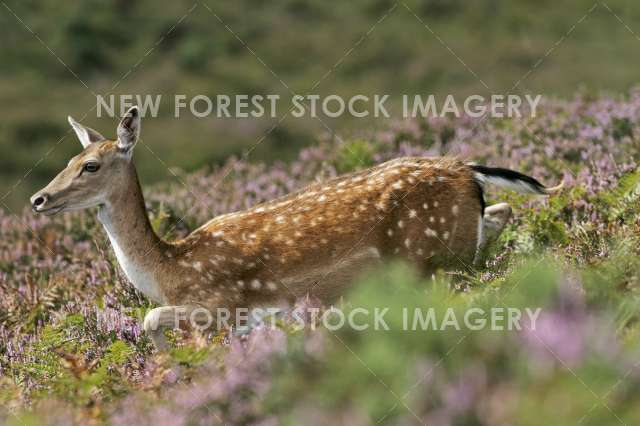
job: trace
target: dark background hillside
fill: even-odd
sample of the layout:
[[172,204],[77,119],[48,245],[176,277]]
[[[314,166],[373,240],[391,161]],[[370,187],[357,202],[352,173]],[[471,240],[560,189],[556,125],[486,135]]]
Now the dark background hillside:
[[263,161],[288,160],[321,133],[335,132],[345,137],[361,129],[385,124],[361,119],[319,120],[288,117],[279,123],[285,109],[276,118],[242,119],[195,118],[187,114],[179,119],[173,117],[173,95],[278,94],[287,99],[293,93],[342,94],[447,94],[536,93],[565,96],[578,90],[624,92],[636,83],[640,61],[640,9],[634,1],[612,0],[605,3],[577,0],[559,2],[544,0],[436,0],[399,2],[387,0],[337,2],[290,0],[275,1],[245,0],[232,2],[192,1],[155,2],[147,0],[62,2],[50,0],[3,2],[0,6],[0,136],[0,196],[4,205],[16,211],[25,205],[25,198],[54,175],[79,148],[65,121],[68,114],[112,137],[115,120],[96,117],[96,94],[163,94],[159,117],[144,120],[143,137],[148,148],[138,150],[138,165],[145,183],[172,178],[167,166],[190,170],[216,164],[259,143],[249,158]]

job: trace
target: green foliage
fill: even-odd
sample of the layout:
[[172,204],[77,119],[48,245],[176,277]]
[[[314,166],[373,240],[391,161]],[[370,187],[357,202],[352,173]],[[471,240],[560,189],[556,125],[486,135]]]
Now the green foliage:
[[633,124],[629,118],[614,118],[612,123],[613,129],[613,135],[615,139],[619,140],[625,137],[633,138]]
[[637,205],[640,198],[640,171],[636,170],[621,177],[615,190],[602,195],[602,200],[608,208],[609,214],[608,216],[609,220],[633,221],[637,217],[638,209]]
[[[593,394],[602,395],[618,383],[620,372],[608,362],[606,356],[596,355],[576,370],[556,369],[552,377],[538,371],[536,356],[549,357],[545,362],[558,362],[550,353],[531,355],[531,350],[512,340],[510,332],[495,330],[471,331],[450,326],[442,330],[405,330],[403,313],[433,309],[439,327],[448,309],[453,309],[458,319],[471,308],[481,309],[542,307],[547,312],[552,311],[562,289],[558,285],[560,275],[550,262],[534,262],[509,275],[497,293],[488,286],[465,299],[451,292],[447,281],[425,281],[405,266],[398,264],[380,270],[363,280],[349,299],[353,306],[371,311],[378,307],[389,308],[385,318],[389,331],[357,330],[347,327],[334,332],[327,331],[326,352],[322,362],[310,361],[307,355],[292,353],[281,372],[270,402],[271,409],[285,418],[287,424],[295,424],[301,420],[300,413],[288,411],[288,407],[315,404],[320,411],[353,415],[346,407],[356,411],[365,422],[393,423],[400,416],[412,418],[417,407],[445,405],[446,392],[454,392],[458,380],[472,383],[478,379],[488,390],[507,382],[511,384],[509,395],[520,402],[509,409],[509,418],[518,419],[517,423],[526,424],[535,418],[536,422],[565,424],[582,417],[593,408]],[[623,402],[635,399],[632,393],[621,391],[614,402],[624,419],[637,418],[638,413],[631,409],[627,417]],[[598,409],[589,414],[589,424],[611,421],[607,411]],[[461,424],[476,424],[475,414],[471,412]],[[422,364],[425,368],[419,372],[407,367]],[[628,313],[634,309],[630,306],[621,306],[621,310]],[[567,407],[564,395],[571,394],[571,403]],[[626,321],[621,314],[617,321]],[[302,350],[294,345],[293,350]]]
[[106,347],[101,357],[88,355],[96,349],[82,337],[87,334],[85,319],[80,315],[68,315],[59,324],[45,327],[40,338],[30,350],[29,357],[34,361],[27,363],[15,365],[14,379],[17,383],[27,380],[32,380],[42,384],[31,397],[36,398],[53,395],[81,406],[102,399],[108,399],[125,391],[127,386],[121,379],[119,369],[129,362],[134,351],[129,345],[121,341],[115,341]]
[[161,203],[158,208],[153,211],[151,216],[150,221],[152,228],[157,235],[165,235],[168,230],[168,220],[172,217],[163,204]]
[[197,348],[190,346],[180,346],[171,349],[171,356],[172,360],[179,364],[184,365],[191,366],[195,366],[204,362],[209,354],[209,350],[206,348]]
[[345,173],[358,170],[369,167],[373,164],[373,155],[375,151],[371,143],[371,142],[361,139],[357,139],[355,140],[345,141],[339,145],[336,155],[335,164],[336,170],[340,173]]
[[[140,172],[146,183],[173,177],[155,158],[189,170],[219,163],[252,147],[265,135],[252,157],[271,161],[290,157],[295,149],[312,141],[319,129],[326,130],[316,119],[286,119],[269,131],[288,108],[282,107],[276,120],[256,120],[245,126],[236,120],[181,118],[178,126],[172,108],[174,94],[280,94],[285,98],[294,92],[343,95],[389,93],[398,107],[399,95],[424,93],[465,95],[489,92],[480,79],[494,92],[510,87],[527,73],[526,88],[533,93],[569,95],[583,84],[587,93],[601,89],[626,90],[637,81],[638,58],[628,54],[638,43],[617,18],[633,29],[639,15],[623,0],[613,0],[599,6],[582,22],[575,24],[593,6],[581,0],[564,1],[561,11],[529,0],[463,2],[443,0],[411,1],[398,5],[388,0],[344,2],[337,7],[320,0],[268,3],[249,0],[209,3],[180,0],[159,7],[153,1],[119,2],[87,1],[61,4],[53,0],[8,2],[1,19],[0,71],[5,77],[0,85],[3,124],[0,128],[0,147],[13,155],[0,157],[0,193],[11,191],[4,201],[15,211],[23,207],[29,195],[44,185],[79,148],[72,134],[67,134],[66,115],[70,113],[106,135],[114,135],[113,120],[98,119],[91,108],[96,106],[95,94],[163,94],[160,115],[145,124],[143,138],[153,151],[141,150],[145,165]],[[334,122],[322,120],[334,131],[342,133],[372,125],[371,120],[346,118]],[[613,133],[616,138],[633,137],[630,120],[623,118],[614,120]],[[450,136],[446,129],[424,138],[426,146],[441,138],[445,145]],[[560,38],[563,49],[554,51],[533,73],[527,74]],[[41,159],[37,167],[14,189],[14,184]],[[443,48],[441,41],[452,47],[456,55]],[[458,62],[460,57],[472,72]]]
[[[36,297],[13,312],[13,324],[27,328],[46,322],[34,344],[26,346],[26,361],[7,366],[9,380],[0,381],[0,402],[14,403],[22,398],[35,404],[51,400],[73,413],[89,413],[92,419],[105,420],[132,399],[142,405],[137,414],[167,412],[186,400],[195,401],[189,386],[205,382],[219,400],[202,403],[188,414],[222,408],[231,412],[238,401],[266,415],[275,415],[284,424],[303,424],[314,413],[329,413],[330,419],[355,417],[351,423],[403,423],[453,403],[458,424],[482,424],[481,414],[504,399],[504,424],[551,423],[568,424],[587,415],[584,424],[608,424],[612,413],[596,404],[595,393],[627,424],[638,423],[638,383],[633,377],[624,378],[640,337],[638,234],[637,171],[621,177],[615,190],[595,192],[579,185],[519,209],[496,245],[488,268],[477,265],[474,272],[459,276],[440,272],[427,278],[402,262],[383,265],[362,278],[340,306],[347,317],[352,314],[369,326],[364,330],[351,327],[310,332],[280,318],[277,325],[286,338],[278,343],[281,356],[268,358],[264,340],[243,350],[226,346],[226,336],[220,335],[211,341],[177,332],[169,334],[173,347],[168,354],[154,354],[147,338],[136,335],[120,340],[124,327],[119,323],[106,331],[98,329],[94,317],[65,312],[66,304],[88,290],[96,292],[85,298],[99,310],[113,309],[115,299],[119,318],[145,316],[123,311],[127,307],[150,307],[148,302],[115,276],[114,257],[105,256],[102,267],[80,264],[80,269],[97,273],[103,285],[85,285],[81,282],[66,282],[65,291],[52,298]],[[550,351],[523,331],[471,330],[459,320],[472,309],[539,308],[551,319]],[[375,143],[356,138],[330,148],[321,161],[343,172],[360,169],[385,152]],[[87,215],[70,215],[56,232],[67,234],[71,248],[95,240],[97,223]],[[151,201],[151,223],[157,233],[171,233],[181,217],[162,202]],[[279,169],[273,182],[265,178],[263,165],[234,175],[268,186],[268,197],[277,194],[292,179]],[[531,199],[502,191],[496,199],[523,207]],[[28,265],[35,257],[24,252],[17,262],[2,262],[3,272],[14,272],[18,263]],[[479,387],[468,391],[480,402],[477,411],[460,409],[470,396],[464,392],[468,384]],[[43,272],[28,279],[33,292],[47,285],[49,276]],[[249,195],[234,180],[227,191],[242,200]],[[244,371],[244,358],[256,353],[252,370]],[[26,413],[17,420],[37,423],[41,417]],[[195,176],[202,193],[210,188],[208,180]],[[444,141],[436,129],[428,130],[433,143]],[[231,351],[240,358],[238,363],[221,362]],[[451,311],[457,320],[440,331],[445,320]],[[268,397],[254,399],[257,389],[268,389]],[[181,195],[173,195],[172,206],[189,200]],[[376,310],[384,312],[384,325],[375,321]],[[201,208],[226,200],[222,195]],[[435,323],[423,318],[432,309]],[[179,389],[188,393],[180,398],[171,393]],[[304,178],[313,179],[315,170],[308,169]],[[550,169],[560,168],[553,158],[548,163]],[[309,342],[323,335],[320,346]],[[253,187],[251,195],[259,198],[259,189]],[[590,219],[595,210],[603,220]],[[169,194],[175,187],[161,188]],[[594,210],[580,210],[586,204]],[[197,222],[195,215],[186,220]]]

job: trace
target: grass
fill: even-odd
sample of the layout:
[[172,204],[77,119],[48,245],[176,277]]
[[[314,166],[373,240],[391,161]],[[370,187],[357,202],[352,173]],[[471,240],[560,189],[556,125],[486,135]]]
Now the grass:
[[[251,157],[269,162],[294,159],[300,148],[312,144],[317,134],[328,130],[315,119],[285,118],[274,131],[268,132],[284,115],[284,105],[275,119],[240,120],[173,116],[173,95],[278,94],[287,99],[294,93],[343,96],[389,94],[396,100],[403,94],[451,94],[462,97],[474,94],[523,93],[570,96],[577,90],[626,92],[637,80],[639,18],[638,11],[624,0],[597,2],[582,0],[563,1],[562,7],[547,1],[509,0],[477,0],[471,6],[459,1],[425,1],[359,0],[337,5],[319,1],[282,0],[275,3],[245,0],[232,3],[180,0],[160,9],[149,0],[122,5],[92,0],[63,6],[52,0],[9,2],[0,12],[1,57],[0,106],[0,149],[10,154],[0,157],[0,194],[9,208],[18,212],[32,193],[39,189],[69,156],[78,151],[77,141],[68,136],[58,143],[69,129],[65,120],[68,114],[112,137],[116,121],[97,117],[95,95],[163,95],[159,116],[146,121],[143,137],[149,149],[139,151],[141,173],[147,181],[161,182],[172,178],[159,159],[171,158],[175,166],[190,172],[212,164],[221,166],[230,155],[239,155],[266,135]],[[324,120],[329,127],[343,134],[381,125],[377,121],[360,119]]]

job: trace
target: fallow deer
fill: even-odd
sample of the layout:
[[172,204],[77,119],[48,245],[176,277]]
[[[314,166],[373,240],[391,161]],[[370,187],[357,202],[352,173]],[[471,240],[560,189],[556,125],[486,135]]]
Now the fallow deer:
[[159,349],[166,345],[163,329],[177,327],[178,319],[198,309],[247,308],[311,294],[323,300],[330,300],[340,295],[362,269],[385,258],[396,256],[410,261],[426,272],[471,264],[480,257],[485,247],[500,234],[511,214],[511,208],[504,203],[485,208],[483,188],[488,183],[527,193],[552,195],[562,187],[547,188],[533,178],[511,170],[473,165],[446,158],[400,158],[363,170],[311,185],[287,196],[257,205],[249,209],[216,217],[179,241],[168,242],[158,237],[151,228],[132,156],[141,129],[138,108],[132,107],[117,126],[117,139],[110,140],[69,117],[69,121],[84,148],[48,185],[30,199],[35,212],[51,215],[62,212],[98,207],[98,219],[103,224],[118,261],[131,283],[149,298],[163,306],[151,310],[145,317],[143,327]]

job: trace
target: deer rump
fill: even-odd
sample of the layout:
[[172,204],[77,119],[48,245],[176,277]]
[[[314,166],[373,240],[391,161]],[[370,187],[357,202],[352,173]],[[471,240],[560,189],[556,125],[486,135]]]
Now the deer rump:
[[[497,237],[511,214],[511,208],[504,203],[486,208],[483,189],[489,184],[525,193],[545,195],[557,192],[562,187],[547,188],[534,178],[509,169],[466,164],[451,159],[401,158],[361,171],[313,185],[283,198],[259,205],[246,211],[222,216],[203,226],[202,232],[223,234],[231,240],[238,238],[255,243],[242,247],[247,259],[256,258],[263,267],[249,275],[239,269],[234,274],[249,282],[254,278],[273,280],[286,289],[285,296],[298,297],[311,294],[327,301],[343,295],[346,287],[366,269],[379,263],[382,259],[398,257],[409,261],[428,274],[438,269],[471,269],[487,245]],[[269,295],[256,291],[252,299],[258,301]]]

